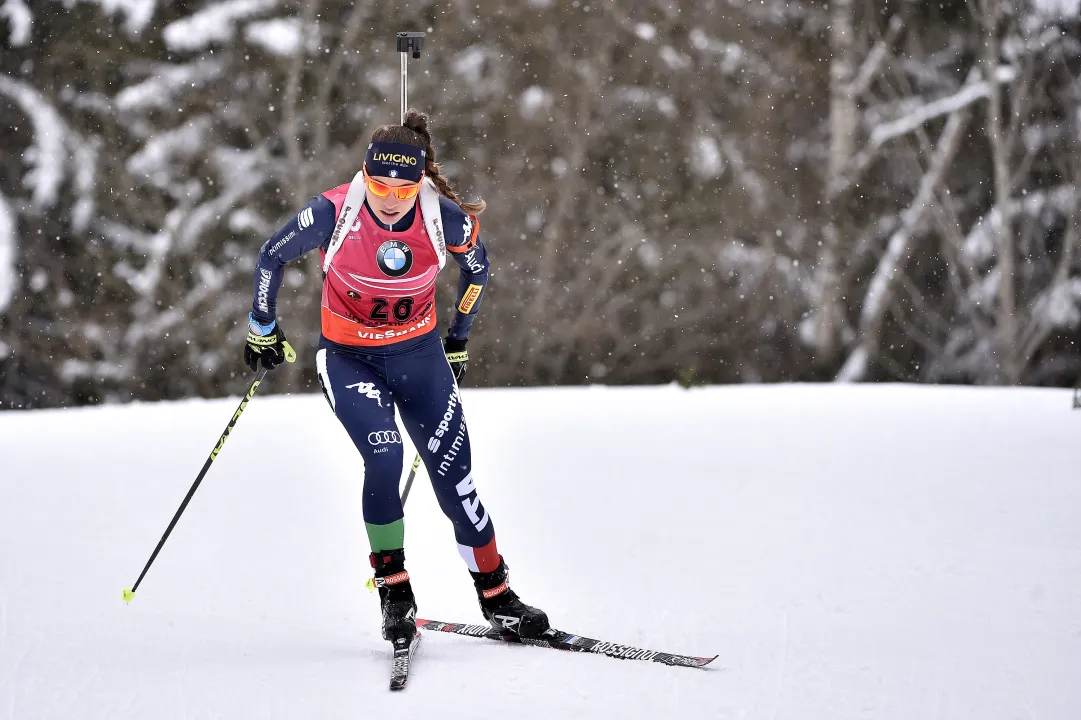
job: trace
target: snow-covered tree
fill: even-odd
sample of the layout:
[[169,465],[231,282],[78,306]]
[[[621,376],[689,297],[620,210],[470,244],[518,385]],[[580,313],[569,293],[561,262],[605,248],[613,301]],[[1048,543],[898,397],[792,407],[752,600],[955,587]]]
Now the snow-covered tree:
[[[493,384],[850,379],[1071,383],[1080,369],[1081,296],[1075,208],[1079,131],[1078,4],[1058,1],[954,0],[943,2],[668,0],[557,3],[547,0],[376,2],[372,0],[41,0],[0,0],[0,402],[19,407],[237,392],[247,380],[240,358],[254,259],[261,243],[309,196],[352,179],[374,126],[398,119],[397,30],[428,32],[425,56],[411,65],[411,103],[431,113],[439,160],[465,196],[489,201],[480,225],[495,264],[487,301],[471,341],[473,381]],[[280,307],[281,320],[304,358],[317,339],[319,271],[314,259],[289,269]],[[276,372],[275,389],[314,388],[310,361]]]

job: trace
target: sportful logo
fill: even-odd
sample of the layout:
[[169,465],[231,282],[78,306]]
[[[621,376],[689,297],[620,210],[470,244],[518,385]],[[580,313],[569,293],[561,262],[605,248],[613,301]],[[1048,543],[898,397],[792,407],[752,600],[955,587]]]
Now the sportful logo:
[[307,207],[297,215],[297,222],[300,229],[305,229],[314,224],[314,217],[313,208]]
[[389,162],[414,166],[418,163],[416,157],[400,154],[375,152],[372,159],[376,162]]
[[381,391],[375,388],[374,383],[359,382],[346,386],[346,389],[357,389],[358,393],[370,399],[375,399],[380,407],[383,407],[381,403]]
[[441,439],[450,428],[450,423],[452,419],[459,400],[456,386],[453,387],[450,394],[447,408],[434,434],[429,440],[427,446],[430,452],[434,453],[438,451],[441,443]]
[[451,445],[445,453],[437,471],[442,478],[451,469],[451,464],[460,450],[463,443],[466,429],[464,419],[461,422],[457,433]]
[[395,431],[377,431],[368,434],[368,441],[371,445],[376,446],[386,444],[402,443],[399,433]]
[[260,268],[260,279],[258,287],[257,300],[258,309],[262,312],[269,313],[269,292],[272,275],[270,271],[266,269]]

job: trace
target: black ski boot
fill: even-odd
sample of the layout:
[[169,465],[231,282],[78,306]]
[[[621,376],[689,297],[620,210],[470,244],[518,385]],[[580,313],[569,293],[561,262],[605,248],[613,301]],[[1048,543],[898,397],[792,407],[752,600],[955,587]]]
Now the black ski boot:
[[382,613],[382,636],[396,646],[411,644],[416,632],[416,605],[408,574],[404,566],[404,549],[379,551],[370,555],[371,564],[375,571],[375,584],[379,594]]
[[538,609],[524,604],[509,586],[508,581],[509,570],[501,555],[498,569],[487,573],[471,572],[478,595],[479,602],[484,616],[497,631],[526,638],[537,638],[542,636],[550,627],[546,614]]

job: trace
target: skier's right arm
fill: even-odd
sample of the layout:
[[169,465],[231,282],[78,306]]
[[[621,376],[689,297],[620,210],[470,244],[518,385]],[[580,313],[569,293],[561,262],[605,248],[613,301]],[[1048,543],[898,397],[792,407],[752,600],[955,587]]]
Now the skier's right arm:
[[263,325],[270,325],[276,320],[276,297],[282,283],[285,264],[292,261],[317,248],[326,246],[333,232],[336,218],[335,205],[322,195],[318,195],[309,202],[263,245],[258,256],[254,276],[254,296],[251,317]]

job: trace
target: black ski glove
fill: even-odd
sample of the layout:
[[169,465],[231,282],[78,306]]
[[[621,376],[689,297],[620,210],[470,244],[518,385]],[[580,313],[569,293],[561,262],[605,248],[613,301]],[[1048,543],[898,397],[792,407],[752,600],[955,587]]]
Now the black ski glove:
[[460,340],[447,337],[444,343],[444,350],[451,367],[453,373],[457,382],[460,383],[464,377],[469,357],[466,348],[467,340]]
[[295,352],[286,339],[284,332],[278,324],[273,321],[268,325],[262,324],[249,315],[249,331],[244,352],[244,361],[252,371],[256,371],[261,361],[263,367],[269,370],[275,368],[284,361],[292,363],[296,358]]

